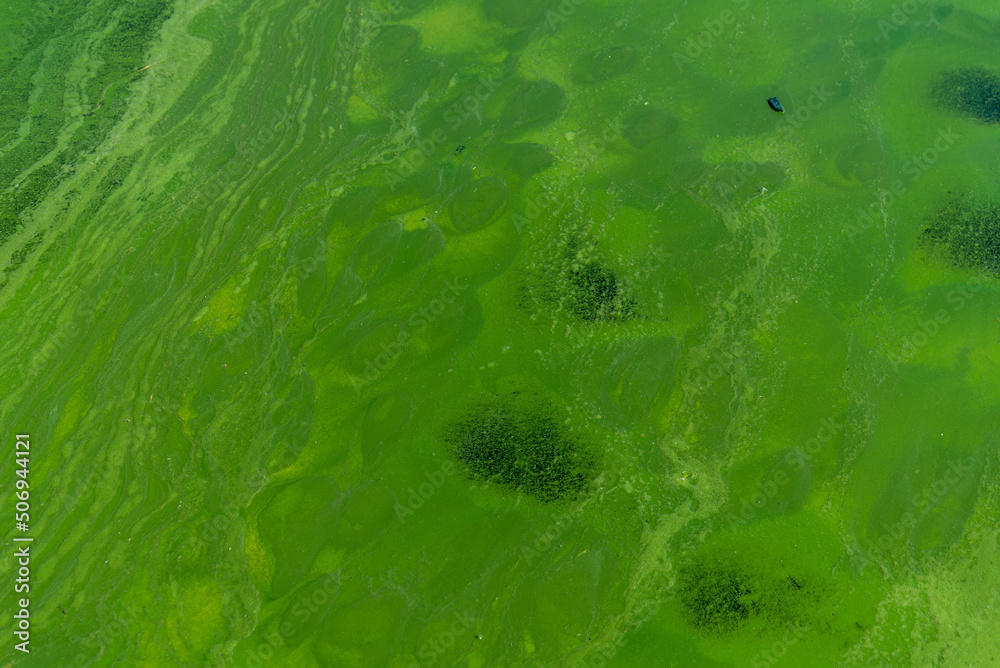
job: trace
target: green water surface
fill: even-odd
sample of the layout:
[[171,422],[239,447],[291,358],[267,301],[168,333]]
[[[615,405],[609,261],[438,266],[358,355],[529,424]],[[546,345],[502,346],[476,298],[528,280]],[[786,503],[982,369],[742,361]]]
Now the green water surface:
[[[0,11],[0,422],[11,455],[16,433],[31,434],[31,654],[4,635],[2,666],[478,667],[495,666],[987,666],[1000,664],[1000,208],[1000,126],[932,94],[943,71],[1000,72],[1000,7],[991,2],[726,0],[641,2],[610,0],[59,0],[42,4],[10,0]],[[8,629],[14,627],[14,456],[0,466],[8,524],[3,606]],[[959,236],[985,220],[961,255],[926,240],[933,219]]]

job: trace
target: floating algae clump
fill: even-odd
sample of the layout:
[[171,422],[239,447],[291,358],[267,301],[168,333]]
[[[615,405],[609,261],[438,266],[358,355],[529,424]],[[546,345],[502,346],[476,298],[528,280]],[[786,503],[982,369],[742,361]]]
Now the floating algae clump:
[[993,203],[975,203],[964,199],[954,198],[946,203],[929,221],[921,236],[921,241],[960,268],[977,271],[993,277],[1000,277],[1000,207]]
[[[868,619],[874,612],[851,605],[856,596],[842,591],[837,580],[829,575],[835,560],[824,556],[813,559],[802,555],[799,546],[775,541],[774,537],[792,531],[801,543],[827,546],[836,545],[837,537],[824,527],[799,520],[781,519],[755,527],[743,526],[721,528],[709,536],[702,548],[678,565],[675,593],[682,618],[695,630],[718,636],[737,634],[748,640],[767,637],[791,627],[807,624],[818,629],[836,630],[833,635],[855,634],[855,621]],[[842,604],[827,605],[833,600]]]
[[511,391],[476,401],[446,428],[444,439],[452,449],[454,456],[463,463],[472,479],[526,493],[544,502],[570,500],[583,492],[595,474],[596,458],[590,448],[566,427],[553,404],[535,393]]
[[568,236],[537,252],[525,272],[525,281],[521,288],[521,306],[530,311],[550,311],[550,307],[557,307],[553,313],[562,311],[587,323],[608,322],[622,322],[639,316],[638,303],[628,285],[608,263],[597,255],[595,240],[588,238],[586,232],[570,229]]
[[940,73],[931,86],[930,97],[940,104],[953,110],[987,123],[1000,123],[1000,77],[988,70],[980,68],[963,68]]
[[614,272],[595,261],[589,261],[580,267],[570,270],[570,281],[573,288],[569,301],[569,308],[572,313],[583,320],[589,321],[604,320],[621,320],[634,313],[636,303],[634,299],[624,294],[623,287]]
[[744,623],[756,610],[751,583],[735,569],[696,562],[679,571],[678,594],[688,622],[697,628],[719,633],[733,631]]

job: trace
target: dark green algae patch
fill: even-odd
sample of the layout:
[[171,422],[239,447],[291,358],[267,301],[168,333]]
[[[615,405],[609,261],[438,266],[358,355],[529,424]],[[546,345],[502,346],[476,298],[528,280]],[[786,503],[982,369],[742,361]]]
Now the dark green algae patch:
[[525,493],[545,503],[575,500],[585,492],[597,472],[598,458],[594,447],[567,425],[553,401],[532,390],[508,390],[472,401],[445,427],[443,437],[455,458],[463,465],[469,478],[475,482],[494,485],[511,492]]
[[628,284],[611,264],[597,253],[594,241],[584,231],[572,230],[567,237],[540,253],[525,270],[524,280],[520,288],[520,306],[529,313],[547,313],[556,317],[561,311],[586,324],[607,323],[623,323],[640,317],[639,303]]
[[925,248],[958,268],[972,271],[1000,279],[1000,206],[992,202],[981,202],[957,196],[948,200],[927,220],[927,224],[920,236],[920,241]]
[[[677,636],[699,639],[721,646],[758,648],[754,661],[727,665],[776,665],[767,658],[783,659],[778,665],[814,665],[816,654],[837,653],[859,640],[876,621],[879,595],[871,595],[882,587],[869,580],[866,587],[859,587],[860,580],[846,571],[836,548],[839,540],[834,532],[807,515],[766,520],[757,529],[748,525],[713,526],[712,531],[690,543],[680,542],[685,556],[678,560],[663,621],[665,628]],[[774,535],[795,535],[792,545],[774,539]],[[772,642],[762,642],[762,638],[781,638]]]
[[930,97],[940,105],[954,112],[971,117],[981,122],[993,124],[1000,123],[1000,78],[993,72],[984,68],[962,68],[940,72],[930,87]]

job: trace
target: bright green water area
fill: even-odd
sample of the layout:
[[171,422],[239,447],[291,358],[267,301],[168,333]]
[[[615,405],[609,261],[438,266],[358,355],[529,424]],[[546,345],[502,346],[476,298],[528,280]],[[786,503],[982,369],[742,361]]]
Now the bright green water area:
[[[739,0],[620,2],[610,0],[178,1],[60,1],[0,7],[0,271],[0,424],[32,438],[32,654],[3,646],[4,662],[27,666],[990,666],[1000,661],[1000,490],[997,458],[1000,381],[1000,10],[992,3]],[[6,457],[0,482],[9,492],[15,463]]]

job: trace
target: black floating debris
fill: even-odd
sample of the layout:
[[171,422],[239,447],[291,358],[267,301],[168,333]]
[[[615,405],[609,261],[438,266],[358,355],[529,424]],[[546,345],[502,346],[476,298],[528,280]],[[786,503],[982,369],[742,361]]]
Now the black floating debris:
[[768,98],[767,102],[770,108],[776,112],[781,113],[784,111],[782,105],[776,97],[773,97],[769,99]]

